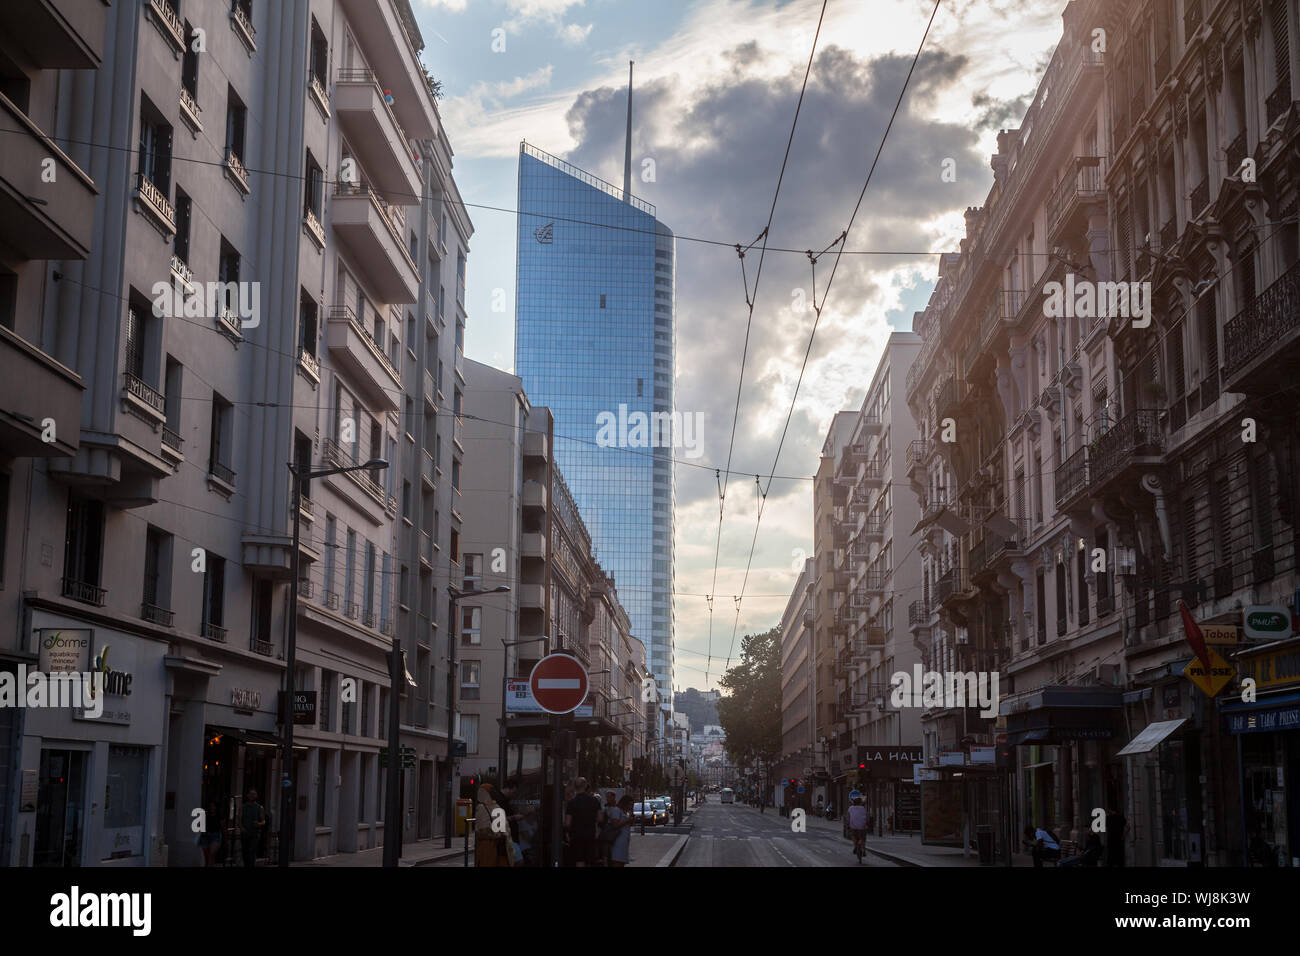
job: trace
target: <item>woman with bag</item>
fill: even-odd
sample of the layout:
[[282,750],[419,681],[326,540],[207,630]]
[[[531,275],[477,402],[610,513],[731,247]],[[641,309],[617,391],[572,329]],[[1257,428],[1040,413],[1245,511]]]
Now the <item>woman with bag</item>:
[[474,817],[476,865],[480,867],[511,866],[515,865],[513,842],[509,838],[508,826],[502,833],[493,828],[494,812],[500,811],[500,819],[505,822],[505,812],[495,798],[489,784],[485,783],[478,790]]

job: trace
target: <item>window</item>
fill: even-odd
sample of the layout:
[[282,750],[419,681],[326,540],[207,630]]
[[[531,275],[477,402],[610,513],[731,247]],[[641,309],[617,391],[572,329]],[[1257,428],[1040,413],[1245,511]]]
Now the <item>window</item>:
[[331,714],[331,704],[334,699],[334,672],[322,668],[320,692],[318,696],[318,712],[319,718],[318,729],[325,731],[332,731]]
[[311,213],[319,222],[322,218],[323,186],[324,181],[322,170],[309,149],[306,156],[304,207],[304,215]]
[[299,349],[315,359],[317,355],[319,332],[319,313],[317,303],[305,290],[301,290],[299,332]]
[[[371,420],[369,427],[369,457],[379,458],[383,452],[383,440],[381,427],[377,421]],[[381,468],[376,467],[369,470],[370,479],[377,485],[381,485]]]
[[373,627],[375,623],[375,596],[374,589],[376,565],[376,548],[372,542],[368,541],[365,544],[364,558],[363,601],[363,618],[367,625]]
[[258,651],[261,644],[261,652],[269,654],[272,635],[273,584],[270,580],[262,579],[255,582],[253,599],[252,618],[251,649]]
[[235,474],[231,471],[233,406],[218,394],[213,392],[210,431],[210,473],[232,482]]
[[1040,568],[1036,573],[1036,594],[1037,600],[1036,604],[1037,616],[1037,642],[1040,646],[1045,644],[1047,639],[1046,618],[1045,589],[1044,574]]
[[406,521],[411,521],[411,483],[407,480],[403,480],[401,502],[401,515]]
[[462,737],[466,743],[466,751],[469,755],[478,753],[479,723],[479,715],[463,714],[458,714],[459,732],[458,736]]
[[220,248],[218,268],[218,280],[222,283],[220,308],[233,311],[237,304],[231,300],[231,296],[237,293],[237,286],[240,276],[241,257],[238,252],[223,236],[220,243]]
[[480,660],[461,660],[461,685],[460,692],[462,700],[478,700],[480,696]]
[[229,153],[242,162],[245,155],[246,143],[245,139],[247,122],[247,109],[235,90],[233,86],[228,86],[228,102],[226,132],[226,148]]
[[1058,562],[1055,569],[1057,629],[1058,636],[1064,635],[1067,628],[1067,597],[1066,592],[1067,572],[1064,563]]
[[176,191],[175,214],[176,233],[173,238],[173,252],[181,262],[188,265],[190,252],[190,241],[192,210],[192,200],[185,192],[178,187]]
[[311,24],[310,57],[310,73],[322,87],[328,89],[328,42],[321,28],[313,16]]
[[606,294],[601,294],[599,298],[600,302],[600,308],[605,310],[606,306]]
[[401,565],[399,575],[399,604],[404,609],[409,608],[409,568],[405,565]]
[[142,603],[154,608],[165,609],[169,606],[169,581],[168,568],[171,552],[171,535],[152,526],[147,528]]
[[460,536],[458,531],[454,529],[450,531],[450,552],[449,559],[454,564],[459,564],[459,552]]
[[334,592],[334,585],[336,561],[337,537],[336,518],[332,515],[327,514],[325,525],[324,584],[323,602],[328,604]]
[[184,35],[187,39],[187,44],[183,55],[181,85],[197,101],[197,87],[199,67],[198,57],[200,53],[195,49],[197,45],[195,31],[187,20],[184,25]]
[[345,612],[346,616],[355,618],[357,614],[357,608],[354,602],[355,566],[356,546],[356,532],[349,528],[346,535],[344,592]]
[[[355,702],[346,698],[341,700],[340,712],[341,716],[340,723],[340,733],[346,735],[354,732],[353,723],[353,719],[355,711]],[[350,679],[345,675],[341,675],[341,681],[346,681]]]
[[463,590],[475,590],[481,587],[482,559],[482,554],[467,553],[464,557]]
[[481,619],[482,607],[471,607],[467,606],[461,608],[461,644],[468,646],[477,646],[481,644]]
[[319,752],[316,779],[316,827],[322,827],[326,826],[326,800],[327,792],[326,787],[327,759],[326,752],[322,748]]
[[453,458],[452,467],[452,488],[459,491],[460,487],[461,463],[459,459]]
[[100,583],[104,530],[104,511],[102,502],[70,495],[67,517],[64,576],[66,580],[64,594],[80,597],[84,585],[97,590]]
[[149,748],[111,744],[108,749],[103,820],[103,840],[100,858],[105,860],[141,857],[144,852],[143,844],[121,839],[124,834],[143,832],[147,802],[146,792],[149,779]]
[[1078,622],[1080,626],[1086,626],[1089,622],[1089,595],[1086,577],[1089,553],[1082,543],[1076,554],[1076,562],[1077,576],[1076,585],[1078,597]]
[[141,94],[141,120],[139,150],[139,173],[166,197],[170,196],[170,173],[172,150],[172,128],[163,115],[145,95]]
[[223,628],[224,622],[224,594],[225,560],[208,551],[205,557],[205,567],[201,628],[206,636],[211,627]]

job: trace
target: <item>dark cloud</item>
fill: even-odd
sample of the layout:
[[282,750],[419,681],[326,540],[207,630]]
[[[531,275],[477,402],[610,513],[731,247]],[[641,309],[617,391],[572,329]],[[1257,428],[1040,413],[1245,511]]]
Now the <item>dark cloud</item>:
[[[637,87],[634,99],[634,191],[656,204],[660,218],[678,233],[750,243],[766,221],[804,71],[797,67],[783,74],[728,76],[693,92],[685,104],[682,84],[667,78]],[[911,63],[910,54],[866,59],[829,45],[816,56],[769,239],[773,245],[822,250],[844,229]],[[980,203],[989,185],[988,159],[976,149],[977,130],[929,119],[967,63],[964,57],[936,49],[922,55],[850,237],[851,248],[925,250],[931,241],[920,225],[943,213]],[[726,462],[747,313],[739,260],[733,249],[678,242],[678,407],[706,413],[705,461],[720,466]],[[790,313],[795,288],[810,296],[812,276],[809,260],[803,255],[767,254],[757,295],[732,464],[752,484],[753,473],[769,473],[814,315]],[[623,89],[602,88],[580,94],[566,118],[578,146],[565,158],[612,181],[621,183],[626,97]],[[846,256],[841,262],[809,363],[810,376],[844,344],[844,317],[879,295],[882,270],[906,263],[921,266],[922,258]],[[828,423],[796,407],[777,473],[812,475]],[[678,475],[678,505],[717,498],[713,472],[682,467]],[[642,157],[655,158],[656,182],[643,184],[636,175]],[[954,158],[961,173],[954,184],[939,182],[943,159]],[[729,55],[734,63],[758,56],[755,44],[742,44]],[[749,251],[744,262],[751,287],[758,267],[759,249]],[[831,254],[818,262],[819,298],[831,270]],[[772,495],[786,494],[793,485],[777,482]],[[860,383],[864,389],[874,368],[862,367]],[[801,396],[816,386],[806,376]]]

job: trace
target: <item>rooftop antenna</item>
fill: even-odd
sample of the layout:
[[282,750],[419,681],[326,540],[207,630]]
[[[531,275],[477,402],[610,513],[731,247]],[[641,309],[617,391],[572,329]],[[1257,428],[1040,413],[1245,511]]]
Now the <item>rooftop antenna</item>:
[[632,78],[634,61],[629,60],[629,83],[626,132],[625,154],[624,201],[630,203],[631,199],[630,187],[631,167],[632,108]]

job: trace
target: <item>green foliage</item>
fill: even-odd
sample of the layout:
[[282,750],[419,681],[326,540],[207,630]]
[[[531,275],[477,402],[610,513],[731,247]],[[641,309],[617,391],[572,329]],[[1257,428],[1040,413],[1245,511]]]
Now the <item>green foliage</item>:
[[732,761],[739,764],[749,761],[774,759],[780,752],[781,728],[780,628],[776,627],[766,632],[743,636],[741,661],[719,680],[719,684],[727,693],[718,703],[719,721],[726,734],[726,750]]

